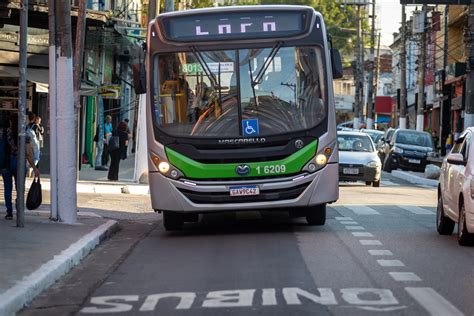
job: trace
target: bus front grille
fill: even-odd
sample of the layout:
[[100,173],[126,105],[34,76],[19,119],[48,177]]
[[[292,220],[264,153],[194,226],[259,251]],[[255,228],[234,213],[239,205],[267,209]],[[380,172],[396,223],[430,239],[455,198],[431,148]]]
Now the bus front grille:
[[270,190],[260,191],[260,194],[255,196],[242,196],[236,197],[230,196],[229,192],[197,192],[178,188],[178,190],[192,202],[198,204],[214,204],[237,203],[245,203],[260,202],[277,201],[294,199],[300,196],[311,182],[310,182],[291,188]]

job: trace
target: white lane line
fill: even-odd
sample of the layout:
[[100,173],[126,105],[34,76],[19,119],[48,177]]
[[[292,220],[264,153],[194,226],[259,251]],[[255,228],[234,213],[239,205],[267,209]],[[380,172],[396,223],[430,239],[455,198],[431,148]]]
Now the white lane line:
[[373,237],[375,236],[371,233],[367,232],[352,232],[352,235],[355,237]]
[[398,207],[403,209],[414,214],[419,215],[434,215],[435,213],[426,209],[413,205],[397,205]]
[[341,224],[346,225],[358,225],[358,222],[354,221],[340,221]]
[[405,266],[405,264],[399,260],[386,260],[380,259],[376,261],[378,262],[378,264],[383,267],[401,267]]
[[390,250],[386,250],[370,249],[372,250],[368,250],[369,254],[373,256],[392,256],[393,254]]
[[359,240],[360,244],[363,245],[383,245],[381,244],[383,243],[378,240]]
[[345,205],[343,206],[349,209],[358,215],[379,215],[381,214],[377,211],[369,207],[362,205]]
[[446,315],[455,316],[465,315],[460,311],[447,300],[433,289],[428,287],[416,288],[418,287],[407,287],[405,289],[412,298],[416,300],[430,315],[435,316],[442,316]]
[[335,217],[336,220],[340,221],[349,220],[354,220],[350,217]]
[[344,227],[348,230],[365,230],[365,228],[361,226],[346,226]]
[[389,272],[389,275],[396,281],[402,282],[407,281],[421,281],[422,279],[414,273],[410,272]]

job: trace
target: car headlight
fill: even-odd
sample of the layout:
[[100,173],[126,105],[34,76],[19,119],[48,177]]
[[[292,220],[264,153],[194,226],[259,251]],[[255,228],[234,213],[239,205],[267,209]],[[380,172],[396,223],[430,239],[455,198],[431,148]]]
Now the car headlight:
[[371,168],[376,168],[380,166],[380,163],[376,161],[371,161],[365,165],[368,167]]
[[403,154],[403,149],[402,149],[398,147],[394,147],[393,150],[394,153]]
[[436,158],[437,154],[436,152],[428,152],[427,156],[430,157],[434,158],[435,156]]

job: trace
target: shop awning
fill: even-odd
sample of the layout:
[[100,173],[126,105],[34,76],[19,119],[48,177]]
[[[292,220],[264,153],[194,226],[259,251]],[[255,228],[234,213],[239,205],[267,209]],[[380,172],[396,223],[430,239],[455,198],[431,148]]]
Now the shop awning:
[[[27,68],[27,81],[35,83],[36,87],[36,92],[41,93],[49,93],[49,69],[43,68]],[[4,77],[19,78],[19,68],[14,66],[8,66],[0,65],[0,77]],[[85,83],[81,83],[80,95],[87,96],[93,96],[97,94],[97,88],[86,84]]]

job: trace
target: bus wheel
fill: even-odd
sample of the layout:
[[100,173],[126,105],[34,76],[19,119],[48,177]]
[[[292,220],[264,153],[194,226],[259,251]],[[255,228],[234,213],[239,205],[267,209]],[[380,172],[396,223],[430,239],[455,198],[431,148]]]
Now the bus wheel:
[[177,230],[181,230],[184,223],[184,219],[183,214],[177,212],[167,211],[163,211],[163,222],[164,226],[167,231]]
[[306,219],[309,225],[316,225],[321,226],[319,225],[324,225],[326,220],[326,204],[319,204],[321,205],[317,205],[308,207],[306,214]]

